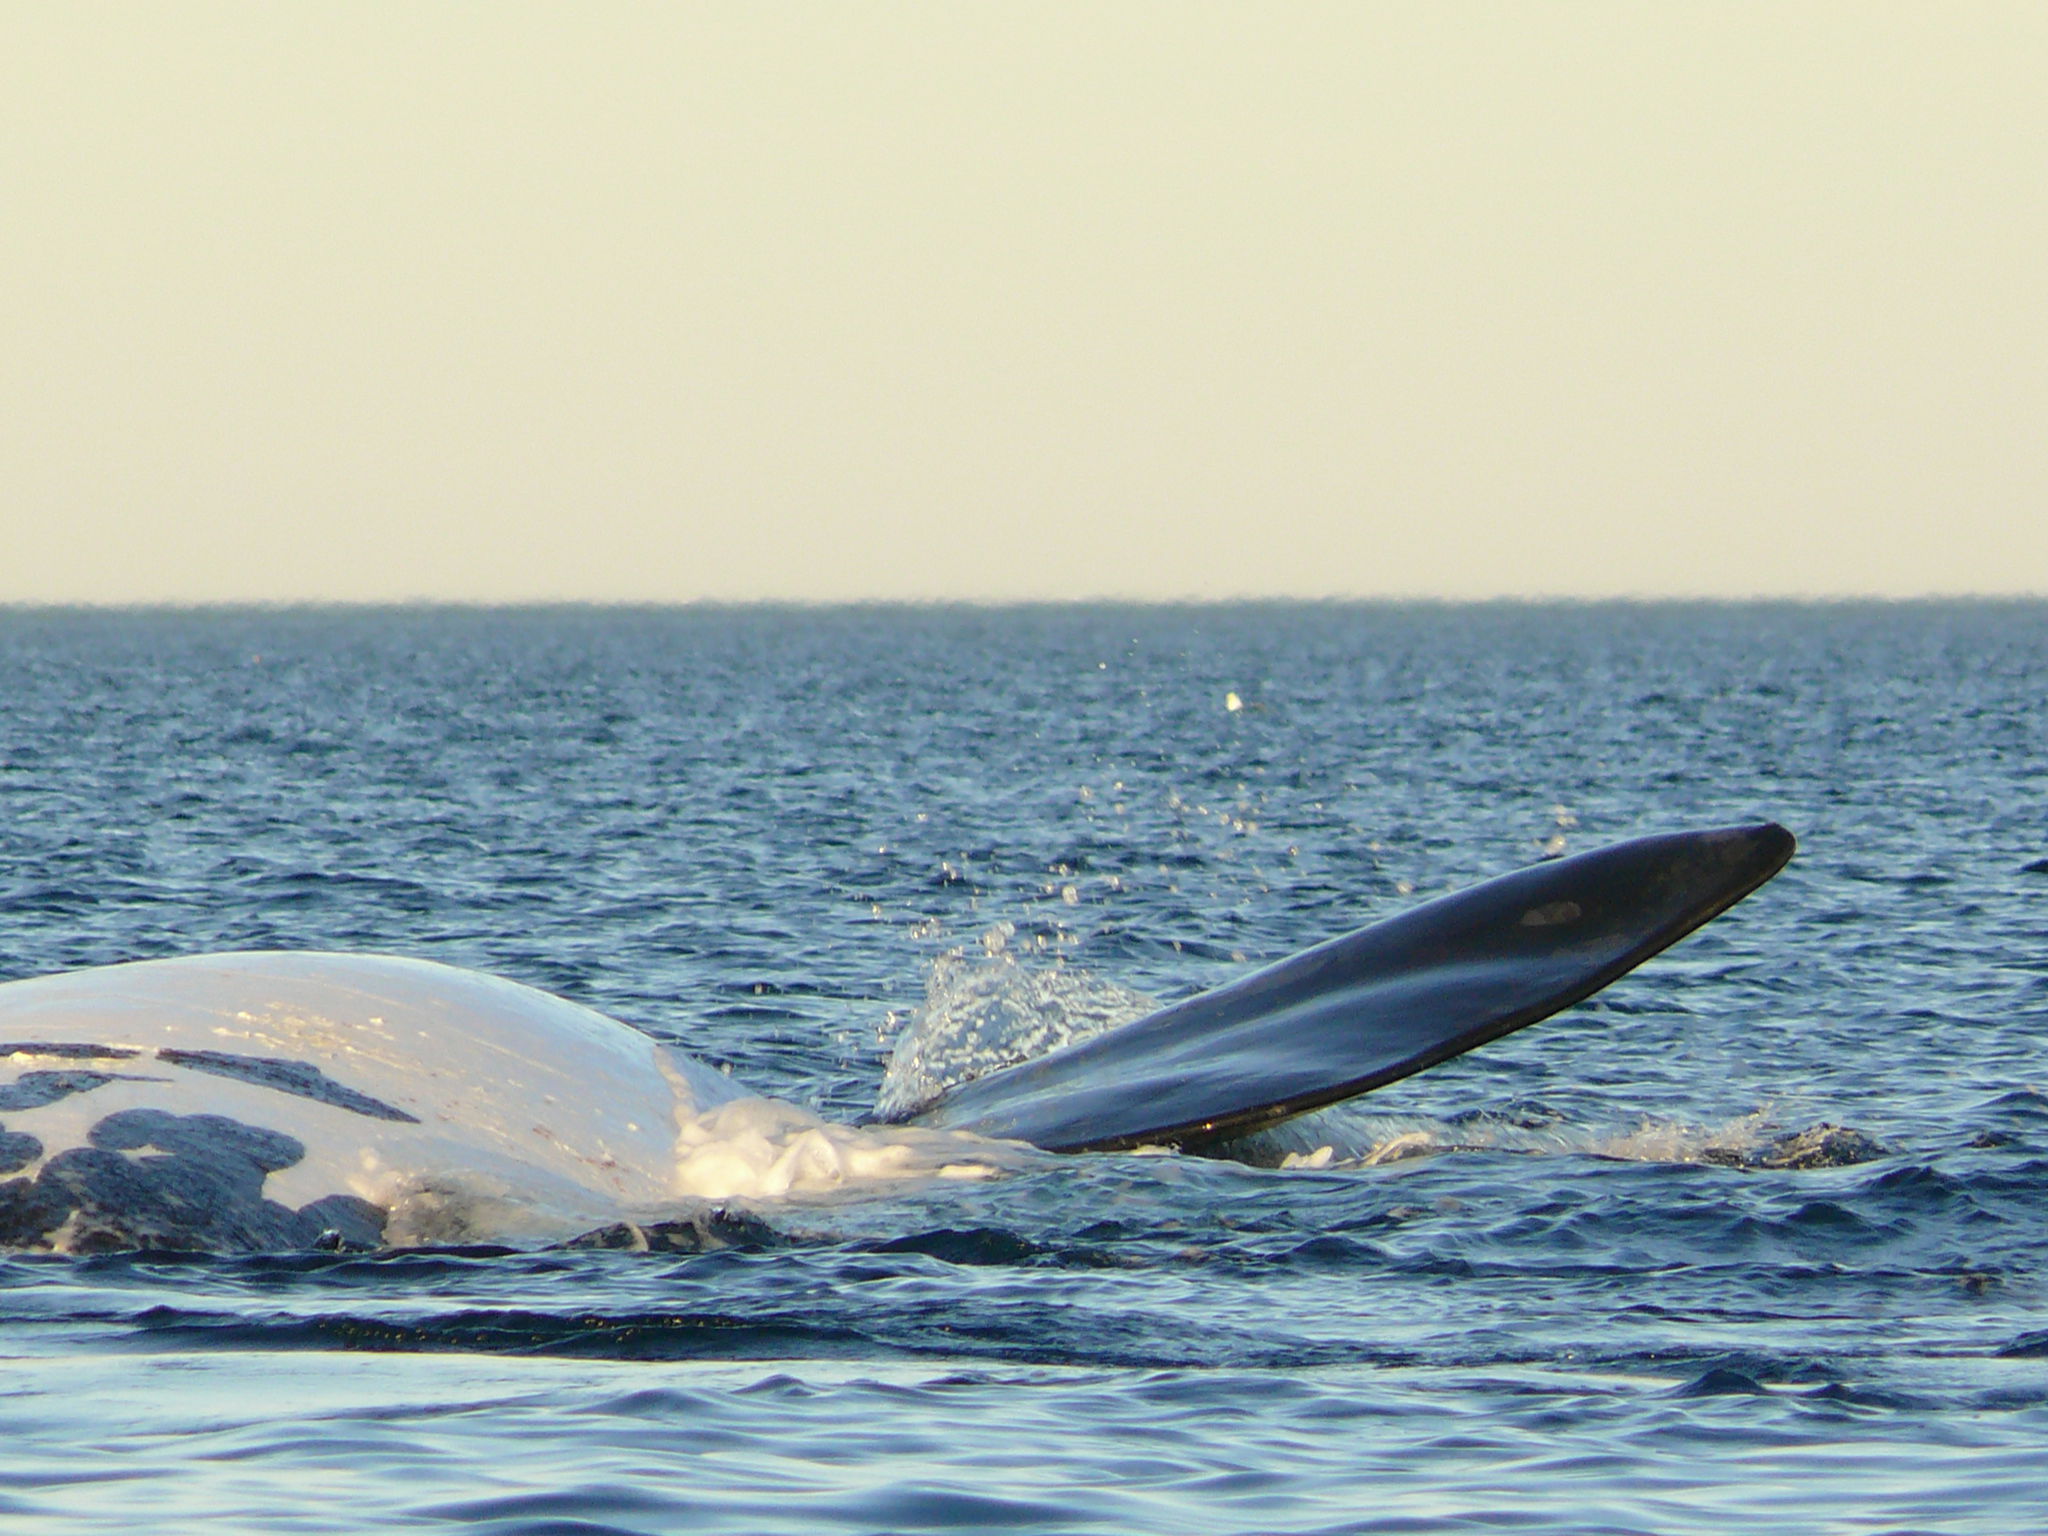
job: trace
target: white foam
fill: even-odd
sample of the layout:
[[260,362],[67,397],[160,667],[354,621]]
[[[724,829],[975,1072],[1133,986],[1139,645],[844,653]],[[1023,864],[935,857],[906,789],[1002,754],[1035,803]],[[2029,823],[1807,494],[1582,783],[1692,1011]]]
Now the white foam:
[[829,1122],[794,1104],[763,1098],[741,1098],[699,1115],[679,1115],[671,1192],[678,1198],[773,1200],[818,1196],[861,1186],[926,1177],[984,1178],[1044,1156],[1020,1144],[995,1142],[963,1133],[900,1127],[859,1127]]

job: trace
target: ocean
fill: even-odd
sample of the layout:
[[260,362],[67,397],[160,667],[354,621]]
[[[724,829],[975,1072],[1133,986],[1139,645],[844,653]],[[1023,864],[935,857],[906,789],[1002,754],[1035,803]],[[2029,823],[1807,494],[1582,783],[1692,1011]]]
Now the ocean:
[[[1689,939],[1565,1014],[1220,1158],[1148,1153],[1048,1157],[990,1179],[894,1181],[750,1207],[759,1224],[717,1251],[668,1253],[472,1244],[375,1253],[0,1255],[0,1519],[27,1531],[928,1532],[1986,1532],[2048,1527],[2048,603],[1488,604],[587,609],[0,610],[0,979],[226,948],[376,951],[483,969],[589,1004],[833,1120],[873,1110],[898,1043],[969,1006],[1041,1023],[1046,1009],[1169,1001],[1483,877],[1641,833],[1776,819],[1802,841],[1785,873]],[[1841,1157],[1778,1156],[1800,1132]]]

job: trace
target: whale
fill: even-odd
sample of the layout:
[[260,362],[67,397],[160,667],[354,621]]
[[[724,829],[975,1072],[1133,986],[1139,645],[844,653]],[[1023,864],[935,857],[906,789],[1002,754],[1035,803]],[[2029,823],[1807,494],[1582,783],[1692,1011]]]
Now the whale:
[[142,960],[0,983],[0,1247],[74,1254],[143,1249],[238,1252],[382,1248],[465,1242],[549,1244],[641,1233],[713,1212],[887,1188],[898,1180],[991,1178],[1065,1154],[1151,1148],[1226,1153],[1232,1140],[1415,1074],[1573,1006],[1740,901],[1783,869],[1797,844],[1782,825],[1756,824],[1644,836],[1495,876],[1028,1060],[1003,1064],[847,1125],[752,1092],[731,1076],[616,1018],[507,979],[402,955],[262,950]]

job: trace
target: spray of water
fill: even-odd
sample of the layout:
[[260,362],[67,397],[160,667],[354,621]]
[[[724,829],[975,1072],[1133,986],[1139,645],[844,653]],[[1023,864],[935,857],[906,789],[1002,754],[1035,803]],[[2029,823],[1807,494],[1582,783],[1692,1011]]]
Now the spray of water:
[[1143,1016],[1158,1006],[1156,1000],[1063,963],[1041,966],[1021,961],[1011,950],[1014,926],[1006,922],[988,930],[974,946],[952,950],[936,958],[928,975],[925,999],[898,1036],[878,1099],[878,1112],[887,1118],[911,1113],[954,1086],[1067,1046]]

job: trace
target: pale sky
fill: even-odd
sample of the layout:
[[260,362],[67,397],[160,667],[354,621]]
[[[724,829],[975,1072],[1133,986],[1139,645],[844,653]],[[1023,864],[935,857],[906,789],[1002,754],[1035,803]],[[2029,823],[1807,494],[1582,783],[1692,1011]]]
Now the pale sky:
[[2048,5],[1963,3],[989,4],[60,3],[0,0],[0,601],[581,600],[2048,593]]

